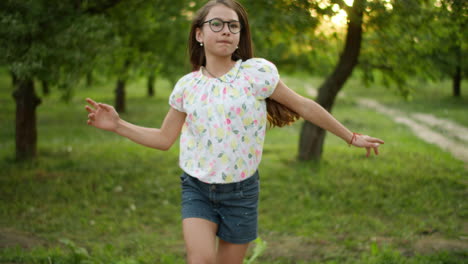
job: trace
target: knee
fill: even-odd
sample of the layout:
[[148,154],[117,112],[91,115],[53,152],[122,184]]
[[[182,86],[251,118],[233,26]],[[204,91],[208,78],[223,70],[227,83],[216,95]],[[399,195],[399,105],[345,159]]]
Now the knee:
[[190,264],[215,264],[216,262],[216,257],[215,255],[195,253],[193,254],[188,254],[187,259],[187,263]]

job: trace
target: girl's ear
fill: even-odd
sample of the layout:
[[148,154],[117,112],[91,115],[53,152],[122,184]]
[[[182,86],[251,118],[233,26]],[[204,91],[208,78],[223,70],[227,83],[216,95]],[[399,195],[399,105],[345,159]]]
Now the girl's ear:
[[196,39],[199,43],[203,43],[203,33],[200,28],[196,28],[196,32],[195,35]]

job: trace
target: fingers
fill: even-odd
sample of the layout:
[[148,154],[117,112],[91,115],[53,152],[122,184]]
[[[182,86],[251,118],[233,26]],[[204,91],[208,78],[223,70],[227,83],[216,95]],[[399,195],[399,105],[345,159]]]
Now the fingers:
[[90,113],[89,115],[88,113],[88,121],[92,122],[95,121],[95,114],[94,113]]
[[374,151],[375,155],[377,155],[379,154],[378,147],[382,144],[384,144],[384,141],[380,139],[371,137],[367,135],[359,135],[360,139],[358,143],[357,141],[359,140],[354,141],[357,143],[353,145],[367,149],[366,150],[366,157],[370,157],[372,150]]
[[[109,112],[110,111],[114,108],[113,107],[109,105],[101,103],[98,103],[93,100],[90,98],[86,98],[86,100],[93,108],[97,110],[97,109],[101,108]],[[85,106],[85,109],[90,113],[94,112],[94,111],[91,107],[87,106]]]
[[367,139],[367,144],[365,144],[366,152],[366,157],[370,157],[371,151],[372,150],[374,151],[375,155],[377,155],[379,154],[378,147],[379,147],[381,143],[380,142],[381,140],[377,141],[379,142],[374,142],[369,139]]
[[371,137],[370,138],[369,136],[368,141],[374,143],[384,144],[384,141],[380,139]]
[[88,117],[87,124],[91,126],[95,126],[94,122],[96,121],[95,118],[95,113],[92,113],[88,114]]
[[86,104],[85,109],[88,111],[86,112],[93,113],[94,112],[93,109],[92,109],[87,105]]
[[92,100],[93,99],[87,98],[86,97],[86,101],[90,104],[95,108],[97,109],[99,105],[99,104]]
[[378,138],[376,138],[366,135],[365,135],[360,136],[366,140],[366,141],[374,143],[384,144],[384,141]]
[[372,148],[373,150],[375,154],[375,155],[379,155],[378,147],[365,147],[366,149],[366,157],[370,157],[371,153]]
[[100,108],[108,112],[114,109],[113,108],[113,107],[109,105],[101,103],[98,103],[93,100],[89,98],[86,98],[86,100],[89,104],[93,106],[93,108],[89,107],[91,106],[86,105],[85,108],[89,113],[93,113],[96,111]]

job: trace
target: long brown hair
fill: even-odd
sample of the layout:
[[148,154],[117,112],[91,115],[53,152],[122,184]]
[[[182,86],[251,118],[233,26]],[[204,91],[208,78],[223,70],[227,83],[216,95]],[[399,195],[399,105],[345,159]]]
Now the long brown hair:
[[[196,29],[201,27],[211,8],[219,4],[222,4],[235,11],[239,18],[241,25],[239,48],[232,54],[232,60],[236,61],[240,59],[244,61],[253,58],[253,52],[251,35],[247,12],[246,11],[241,4],[234,0],[211,0],[199,9],[192,21],[188,44],[189,53],[193,71],[199,70],[201,66],[206,66],[206,59],[204,49],[198,42],[196,39]],[[270,126],[276,126],[280,127],[291,124],[300,117],[298,114],[285,106],[268,98],[266,99],[267,107],[267,116]]]

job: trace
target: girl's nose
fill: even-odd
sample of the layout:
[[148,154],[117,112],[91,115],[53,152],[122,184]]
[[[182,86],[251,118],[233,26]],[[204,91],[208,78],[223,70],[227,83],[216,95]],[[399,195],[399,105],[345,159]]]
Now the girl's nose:
[[223,35],[230,35],[231,31],[230,33],[229,27],[226,23],[221,32]]

